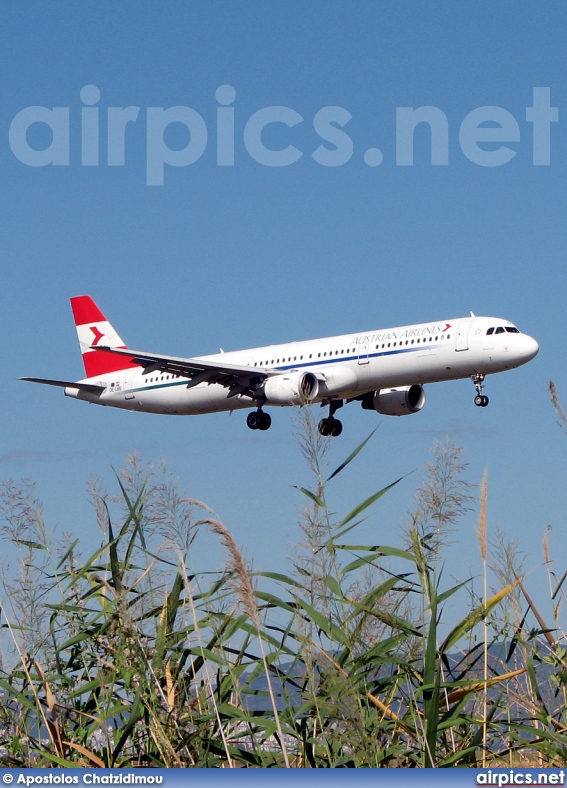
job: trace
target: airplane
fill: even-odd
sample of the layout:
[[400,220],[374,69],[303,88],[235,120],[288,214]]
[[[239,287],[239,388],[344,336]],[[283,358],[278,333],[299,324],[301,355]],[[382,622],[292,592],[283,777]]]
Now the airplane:
[[90,296],[84,295],[70,299],[86,374],[85,378],[76,382],[26,377],[21,380],[62,387],[66,396],[96,404],[135,411],[174,415],[192,415],[253,408],[246,418],[249,429],[264,431],[271,426],[271,418],[264,406],[296,406],[318,403],[329,408],[329,414],[318,423],[319,432],[325,436],[339,436],[343,425],[334,415],[345,403],[360,402],[362,408],[385,415],[400,416],[420,412],[425,403],[424,384],[470,377],[476,389],[475,405],[486,408],[489,399],[483,392],[485,376],[519,367],[534,358],[540,349],[536,340],[520,331],[513,323],[500,318],[471,316],[257,348],[197,357],[185,358],[133,350],[127,347]]

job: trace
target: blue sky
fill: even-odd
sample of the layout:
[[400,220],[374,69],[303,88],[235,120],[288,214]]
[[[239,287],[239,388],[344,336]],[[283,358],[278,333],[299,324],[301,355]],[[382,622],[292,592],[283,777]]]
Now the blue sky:
[[[423,469],[433,440],[449,437],[463,446],[470,482],[479,483],[485,468],[489,470],[489,529],[499,524],[526,552],[532,590],[545,598],[540,541],[548,523],[559,575],[566,552],[564,479],[567,439],[556,425],[546,386],[552,378],[567,404],[563,333],[566,268],[565,120],[567,109],[564,35],[567,13],[563,3],[514,3],[240,2],[80,3],[4,2],[0,11],[3,63],[0,75],[0,247],[3,336],[1,477],[34,478],[50,524],[95,543],[99,538],[85,492],[90,473],[112,483],[112,466],[121,467],[126,453],[138,450],[149,460],[165,457],[184,488],[216,509],[258,569],[282,569],[297,537],[297,513],[302,501],[291,485],[310,483],[294,440],[290,410],[273,411],[274,425],[268,433],[250,433],[241,413],[181,419],[105,410],[64,398],[60,392],[17,382],[20,375],[78,379],[83,373],[68,301],[69,296],[90,293],[131,347],[185,356],[460,316],[469,313],[504,316],[540,341],[540,354],[529,366],[488,380],[489,409],[474,408],[472,383],[462,381],[427,387],[427,407],[411,419],[385,419],[357,464],[340,476],[330,495],[334,509],[340,513],[402,474]],[[203,118],[209,136],[204,154],[189,167],[165,167],[163,186],[147,186],[147,107],[189,106]],[[70,108],[70,165],[33,167],[20,162],[9,145],[9,128],[18,113],[30,106]],[[466,158],[459,144],[459,127],[469,112],[480,106],[501,106],[516,119],[521,139],[508,145],[517,154],[503,167],[482,167]],[[430,136],[424,126],[416,131],[414,166],[396,165],[396,107],[436,106],[448,117],[448,166],[431,166]],[[246,122],[257,110],[275,105],[291,108],[304,119],[292,128],[275,124],[264,133],[267,147],[293,145],[304,154],[290,166],[268,167],[254,160],[242,141]],[[312,120],[326,106],[343,107],[352,117],[344,128],[353,142],[353,156],[341,166],[323,167],[311,155],[321,143]],[[413,474],[382,501],[364,527],[368,540],[395,545],[419,478]],[[533,166],[532,127],[525,119],[535,87],[548,87],[560,120],[551,126],[551,165]],[[234,167],[216,164],[216,89],[229,84],[236,91]],[[81,88],[96,84],[101,125],[99,166],[81,166]],[[106,164],[106,107],[140,106],[139,119],[127,128],[124,167]],[[461,521],[445,571],[459,578],[478,572],[475,511]],[[331,464],[338,464],[381,419],[352,405],[343,411],[344,433],[332,446]],[[170,127],[164,139],[173,148],[188,144],[187,130]],[[381,166],[367,166],[363,152],[376,146],[384,153]],[[29,132],[30,146],[46,147],[50,139],[37,127]]]

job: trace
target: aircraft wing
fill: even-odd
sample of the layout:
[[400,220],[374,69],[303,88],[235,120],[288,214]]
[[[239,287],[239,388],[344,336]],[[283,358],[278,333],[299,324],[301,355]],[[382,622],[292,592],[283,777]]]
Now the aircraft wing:
[[20,380],[67,388],[73,388],[91,393],[100,393],[105,390],[103,386],[78,382],[61,381],[57,380],[35,378],[29,377],[21,377]]
[[130,359],[132,364],[136,364],[144,367],[144,375],[158,371],[170,373],[188,378],[188,389],[201,383],[218,383],[230,389],[229,397],[245,394],[252,395],[256,385],[260,384],[269,376],[280,374],[277,370],[229,364],[197,358],[192,359],[149,353],[123,348],[117,348],[97,345],[95,349],[124,356]]

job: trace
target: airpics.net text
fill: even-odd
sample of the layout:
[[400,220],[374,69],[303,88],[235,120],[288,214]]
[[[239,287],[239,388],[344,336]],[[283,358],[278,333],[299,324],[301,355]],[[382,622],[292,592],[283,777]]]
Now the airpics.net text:
[[[86,167],[125,166],[127,158],[127,142],[135,134],[145,134],[145,179],[148,186],[164,186],[166,167],[187,167],[196,163],[205,153],[211,137],[217,167],[234,167],[237,159],[235,140],[242,139],[245,151],[258,164],[275,168],[290,166],[307,154],[319,165],[337,168],[348,163],[355,153],[353,139],[344,129],[354,116],[341,106],[324,106],[313,114],[312,124],[316,139],[311,151],[300,150],[294,142],[293,128],[307,121],[300,113],[287,106],[269,106],[258,109],[242,122],[235,120],[236,91],[231,85],[220,85],[216,91],[216,123],[210,132],[202,115],[189,106],[158,107],[120,106],[100,107],[101,93],[96,85],[85,85],[80,91],[79,107],[28,106],[17,113],[10,123],[9,145],[16,160],[29,167],[68,166],[73,164],[71,130],[79,125],[76,163]],[[468,161],[482,167],[500,167],[510,162],[518,151],[508,145],[521,141],[521,125],[510,111],[498,106],[480,106],[468,112],[458,125],[459,148]],[[425,130],[430,141],[425,161],[433,166],[448,166],[450,125],[447,115],[436,106],[402,107],[395,108],[395,165],[404,167],[413,166],[416,129]],[[551,161],[551,124],[558,121],[558,108],[551,106],[550,87],[533,87],[532,105],[525,108],[526,133],[531,140],[531,161],[534,166],[549,165]],[[363,160],[368,167],[378,167],[384,160],[384,153],[376,146],[362,151]],[[284,142],[267,141],[270,126],[286,132]],[[170,147],[173,129],[184,131],[183,147]],[[105,141],[105,156],[100,152]],[[78,123],[72,123],[76,114]]]

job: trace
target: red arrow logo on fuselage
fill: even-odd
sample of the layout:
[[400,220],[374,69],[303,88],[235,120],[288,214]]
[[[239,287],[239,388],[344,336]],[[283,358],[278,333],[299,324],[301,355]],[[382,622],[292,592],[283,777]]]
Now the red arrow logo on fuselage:
[[451,329],[451,324],[446,323],[446,326],[441,333],[443,333],[449,329],[450,327]]
[[93,342],[92,341],[92,346],[96,346],[100,340],[102,337],[103,339],[104,334],[100,332],[96,326],[91,326],[90,329],[93,333],[95,338]]

